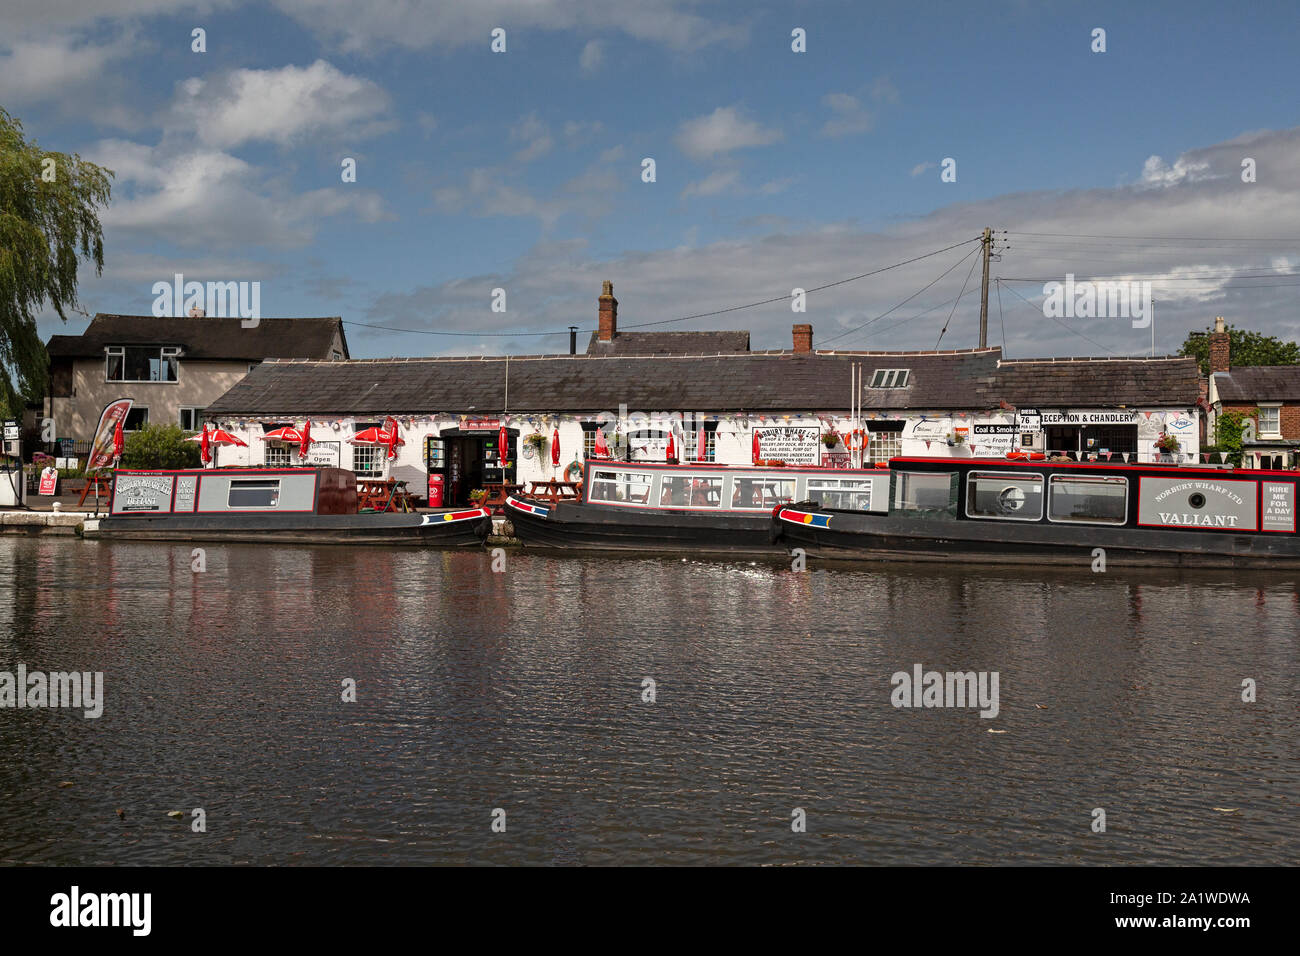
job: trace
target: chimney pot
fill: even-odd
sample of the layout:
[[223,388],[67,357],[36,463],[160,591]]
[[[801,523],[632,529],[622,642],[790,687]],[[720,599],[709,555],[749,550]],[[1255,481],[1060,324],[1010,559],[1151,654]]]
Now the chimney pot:
[[792,329],[793,337],[793,352],[796,354],[804,354],[811,353],[812,349],[812,326],[809,324],[795,324]]
[[598,300],[598,340],[602,342],[612,342],[617,334],[617,309],[618,303],[613,294],[612,280],[604,280],[601,294]]

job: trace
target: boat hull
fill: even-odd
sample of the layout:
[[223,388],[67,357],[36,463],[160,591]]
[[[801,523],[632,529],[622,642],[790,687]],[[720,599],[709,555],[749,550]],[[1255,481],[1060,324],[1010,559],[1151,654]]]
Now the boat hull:
[[961,562],[1002,565],[1056,565],[1091,567],[1104,552],[1105,566],[1271,569],[1300,569],[1300,544],[1292,537],[1149,529],[998,524],[964,521],[923,520],[855,514],[797,506],[781,510],[782,539],[788,548],[803,548],[809,557],[834,560],[864,560]]
[[597,505],[562,501],[555,504],[526,499],[511,498],[506,501],[506,514],[515,528],[515,535],[528,548],[636,553],[677,554],[685,552],[730,555],[781,555],[784,549],[775,541],[773,518],[768,514],[699,514],[669,510],[603,508]]
[[478,546],[490,530],[491,516],[481,508],[469,511],[404,514],[361,514],[345,515],[287,514],[241,515],[209,514],[171,514],[105,518],[86,536],[115,539],[313,544],[339,544],[412,545],[462,547]]

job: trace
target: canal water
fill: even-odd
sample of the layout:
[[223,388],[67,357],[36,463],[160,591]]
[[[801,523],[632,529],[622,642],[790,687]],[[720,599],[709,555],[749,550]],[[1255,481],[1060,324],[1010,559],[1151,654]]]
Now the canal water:
[[[0,671],[102,671],[105,704],[98,720],[68,709],[0,709],[0,864],[829,864],[1294,864],[1300,856],[1300,579],[1293,575],[886,566],[793,572],[785,564],[557,557],[510,552],[500,573],[484,552],[209,545],[198,573],[189,546],[12,538],[0,540]],[[998,673],[998,716],[985,719],[976,707],[894,707],[892,674],[924,670]],[[1255,702],[1242,702],[1244,680],[1256,683]]]

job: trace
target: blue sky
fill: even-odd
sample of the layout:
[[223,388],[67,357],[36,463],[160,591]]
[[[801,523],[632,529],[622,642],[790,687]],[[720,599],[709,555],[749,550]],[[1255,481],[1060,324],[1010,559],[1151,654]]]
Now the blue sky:
[[[343,315],[354,356],[566,351],[568,336],[521,334],[593,325],[601,279],[614,281],[622,327],[736,306],[840,280],[972,238],[986,225],[1009,233],[995,278],[1063,279],[1066,274],[1152,278],[1157,302],[1156,351],[1167,352],[1215,316],[1294,339],[1300,330],[1300,132],[1296,115],[1298,4],[727,2],[679,0],[481,0],[475,3],[103,0],[87,12],[76,0],[8,0],[0,16],[0,101],[45,148],[78,152],[117,171],[113,204],[105,215],[105,276],[81,283],[86,311],[148,313],[155,280],[261,281],[263,315]],[[978,269],[939,340],[971,259],[886,318],[873,321],[957,263],[968,247],[810,296],[806,315],[780,303],[659,328],[748,328],[755,347],[789,347],[791,322],[812,322],[816,341],[860,349],[966,347],[976,344]],[[1042,281],[995,283],[989,339],[1013,356],[1147,353],[1150,334],[1114,318],[1052,322],[1041,315]],[[45,318],[42,332],[78,331],[86,322]],[[340,182],[342,158],[357,159],[357,183]],[[506,29],[506,53],[490,52],[492,28]],[[956,159],[957,182],[941,182],[939,162]],[[807,31],[807,53],[791,52],[793,28]],[[491,312],[492,289],[506,289],[507,312]],[[1257,182],[1241,183],[1240,162],[1255,159]],[[192,28],[206,30],[206,53],[191,51]],[[641,182],[643,158],[656,160],[656,182]],[[1095,27],[1106,30],[1106,52],[1090,51]]]

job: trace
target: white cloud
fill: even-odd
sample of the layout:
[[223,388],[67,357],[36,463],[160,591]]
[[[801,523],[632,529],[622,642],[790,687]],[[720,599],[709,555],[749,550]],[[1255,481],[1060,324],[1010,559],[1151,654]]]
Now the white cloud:
[[590,74],[598,71],[604,60],[604,50],[601,41],[592,39],[586,43],[579,57],[579,63],[583,72]]
[[0,30],[0,100],[10,109],[31,104],[53,104],[63,115],[83,117],[97,124],[132,129],[144,122],[137,103],[129,102],[125,92],[125,83],[117,64],[139,54],[142,46],[133,33],[123,33],[102,42],[66,33],[47,34],[36,38],[7,40]]
[[910,174],[913,177],[917,177],[930,169],[937,168],[938,164],[934,162],[926,161],[916,165],[911,169]]
[[1171,166],[1166,164],[1160,156],[1152,155],[1145,161],[1142,172],[1142,183],[1154,186],[1169,186],[1205,178],[1210,164],[1206,161],[1196,162],[1181,157]]
[[[874,128],[877,117],[877,111],[865,105],[858,96],[843,92],[834,92],[823,97],[823,104],[834,114],[822,127],[821,132],[824,137],[836,138],[864,133]],[[887,77],[878,77],[871,85],[867,94],[877,107],[895,104],[899,101],[898,91]]]
[[768,145],[783,139],[781,131],[764,127],[756,121],[747,118],[735,107],[719,107],[713,113],[686,121],[680,128],[675,140],[679,148],[691,158],[705,159],[737,149]]
[[710,196],[729,191],[733,191],[738,187],[739,179],[739,172],[735,170],[719,170],[710,174],[702,180],[689,183],[681,193],[682,198],[693,196]]
[[510,140],[516,142],[524,142],[525,146],[514,155],[517,162],[528,163],[549,153],[554,146],[554,139],[547,124],[539,118],[536,112],[532,112],[515,123],[510,130]]
[[391,99],[381,87],[368,79],[343,73],[322,59],[306,67],[286,66],[275,70],[239,69],[210,79],[190,78],[179,85],[171,116],[174,123],[193,128],[202,143],[219,148],[232,148],[251,141],[263,140],[285,145],[316,133],[327,132],[354,140],[374,135],[392,126],[387,117]]

